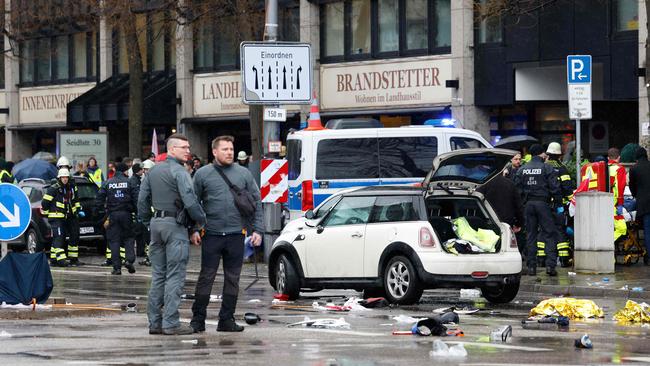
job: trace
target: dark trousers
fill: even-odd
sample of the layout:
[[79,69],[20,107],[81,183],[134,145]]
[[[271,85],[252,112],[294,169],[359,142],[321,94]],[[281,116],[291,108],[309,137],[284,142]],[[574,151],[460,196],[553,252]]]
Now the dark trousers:
[[115,269],[120,269],[122,264],[121,262],[120,251],[121,246],[124,245],[126,256],[126,261],[131,264],[135,261],[134,243],[133,224],[134,226],[131,213],[127,211],[115,211],[110,213],[109,214],[109,225],[106,234],[111,251],[111,257],[112,264]]
[[201,269],[196,287],[194,303],[192,307],[193,315],[192,326],[204,327],[210,295],[220,261],[223,257],[224,281],[221,308],[219,314],[219,320],[233,319],[239,290],[239,279],[243,263],[244,243],[244,237],[241,233],[221,236],[206,235],[201,246]]
[[[537,261],[537,242],[552,243],[558,243],[557,229],[550,204],[540,201],[528,201],[525,208],[527,239],[527,254],[526,259],[528,268],[535,268]],[[556,245],[545,245],[546,263],[546,268],[555,268],[557,261],[557,250]]]
[[136,253],[138,257],[145,257],[147,254],[146,250],[150,240],[150,235],[149,230],[143,223],[139,222],[134,224],[134,231],[136,246]]

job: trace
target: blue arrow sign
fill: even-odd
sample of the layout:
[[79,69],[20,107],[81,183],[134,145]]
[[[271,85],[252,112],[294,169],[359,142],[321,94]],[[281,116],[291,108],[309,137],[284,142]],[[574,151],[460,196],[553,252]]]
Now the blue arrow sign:
[[20,237],[25,231],[29,225],[31,218],[31,206],[28,198],[24,192],[18,187],[12,184],[6,183],[0,184],[0,241],[9,241]]
[[590,55],[571,55],[567,57],[567,80],[568,84],[586,84],[591,83],[592,67],[592,59]]

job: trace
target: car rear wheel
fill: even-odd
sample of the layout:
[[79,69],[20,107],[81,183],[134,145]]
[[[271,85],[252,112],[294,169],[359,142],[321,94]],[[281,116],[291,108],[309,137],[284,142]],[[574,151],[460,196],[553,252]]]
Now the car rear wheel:
[[492,303],[500,304],[504,303],[508,303],[512,301],[516,296],[518,292],[520,284],[518,281],[513,283],[506,284],[496,287],[486,287],[482,288],[482,296],[487,300]]
[[25,237],[26,251],[31,254],[42,251],[44,249],[42,244],[40,243],[39,242],[37,233],[35,229],[30,227],[25,235]]
[[299,285],[299,280],[297,272],[291,260],[288,259],[286,255],[283,254],[278,257],[275,267],[276,271],[275,282],[276,280],[276,291],[280,294],[284,294],[288,296],[289,300],[294,300],[298,298],[300,290]]
[[418,302],[422,294],[423,290],[420,284],[414,267],[409,259],[403,256],[397,256],[390,259],[384,271],[384,286],[387,300],[392,303],[407,305]]

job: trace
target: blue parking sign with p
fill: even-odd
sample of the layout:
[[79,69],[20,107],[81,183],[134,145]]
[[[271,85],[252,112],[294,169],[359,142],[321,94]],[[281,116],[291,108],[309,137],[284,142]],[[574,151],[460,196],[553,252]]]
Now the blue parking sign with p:
[[592,65],[592,59],[590,55],[571,55],[567,57],[567,78],[568,84],[578,84],[591,83]]
[[0,186],[0,241],[9,241],[17,238],[21,236],[30,224],[31,216],[31,205],[24,191],[15,185],[3,182]]

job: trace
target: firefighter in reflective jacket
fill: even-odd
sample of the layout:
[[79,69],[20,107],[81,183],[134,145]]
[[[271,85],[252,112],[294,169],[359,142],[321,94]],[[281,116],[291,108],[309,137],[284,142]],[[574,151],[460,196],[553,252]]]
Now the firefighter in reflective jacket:
[[[50,254],[51,265],[64,267],[68,265],[67,258],[69,258],[71,266],[79,264],[78,257],[78,244],[74,239],[79,237],[74,231],[77,227],[74,223],[76,222],[76,218],[85,216],[78,201],[76,187],[70,183],[70,171],[66,168],[61,168],[58,172],[56,182],[51,186],[47,190],[43,197],[42,204],[43,211],[47,217],[52,229],[53,237],[53,242]],[[68,248],[68,254],[66,257],[65,244],[66,236],[69,237]]]
[[[525,204],[525,208],[527,239],[527,254],[526,258],[528,270],[527,275],[536,275],[537,255],[537,245],[538,237],[542,237],[544,242],[557,243],[557,229],[554,223],[552,208],[561,205],[561,192],[559,182],[554,169],[543,161],[544,150],[540,144],[533,144],[530,149],[532,157],[531,161],[520,168],[515,177],[515,184],[522,193]],[[556,276],[557,251],[555,246],[550,245],[545,247],[546,255],[546,273],[551,276]]]
[[109,222],[106,234],[112,255],[113,275],[121,275],[122,260],[120,254],[120,247],[125,246],[126,261],[125,265],[129,273],[135,273],[135,268],[133,264],[135,261],[135,256],[134,243],[135,239],[133,218],[136,211],[137,203],[137,198],[135,188],[129,180],[123,173],[129,169],[127,165],[119,162],[116,166],[116,172],[115,176],[105,182],[99,191],[96,198],[96,205],[98,212],[106,212]]
[[608,166],[609,184],[610,190],[613,194],[614,212],[614,242],[627,234],[627,226],[623,214],[624,193],[627,182],[627,176],[625,168],[619,164],[620,160],[620,151],[616,148],[610,148],[608,151]]
[[[554,214],[555,222],[560,241],[556,243],[557,252],[560,262],[563,267],[567,267],[571,265],[572,259],[572,250],[568,236],[566,233],[566,228],[569,221],[568,211],[568,207],[575,185],[568,170],[559,160],[562,154],[560,144],[556,142],[552,142],[548,146],[546,153],[548,157],[547,164],[551,165],[555,171],[559,181],[562,199],[561,206],[558,206]],[[540,240],[537,243],[537,257],[539,266],[544,266],[545,258],[545,242]]]

